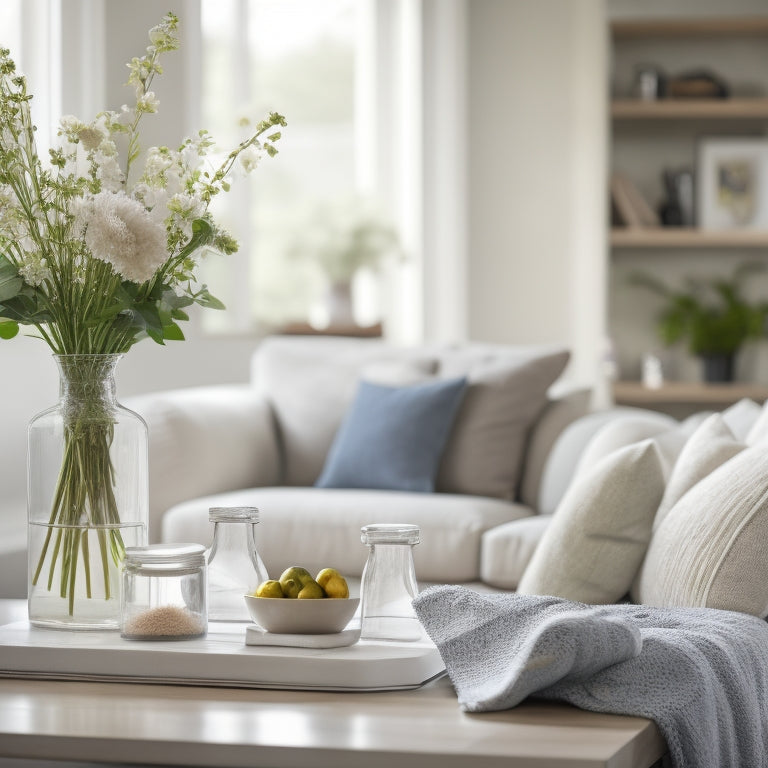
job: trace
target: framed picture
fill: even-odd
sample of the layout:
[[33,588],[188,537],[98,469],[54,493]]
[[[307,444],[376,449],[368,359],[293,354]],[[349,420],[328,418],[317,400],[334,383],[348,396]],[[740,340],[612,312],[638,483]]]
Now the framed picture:
[[700,228],[715,230],[741,229],[745,230],[768,229],[768,139],[757,137],[734,138],[719,137],[701,139],[698,149],[697,187],[697,221]]

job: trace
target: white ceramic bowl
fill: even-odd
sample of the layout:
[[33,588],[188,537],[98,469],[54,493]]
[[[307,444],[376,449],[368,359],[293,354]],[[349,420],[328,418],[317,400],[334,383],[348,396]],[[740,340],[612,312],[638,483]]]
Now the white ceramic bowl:
[[286,634],[328,634],[342,631],[351,620],[360,602],[359,598],[342,598],[300,599],[256,597],[247,594],[245,599],[253,621],[268,632]]

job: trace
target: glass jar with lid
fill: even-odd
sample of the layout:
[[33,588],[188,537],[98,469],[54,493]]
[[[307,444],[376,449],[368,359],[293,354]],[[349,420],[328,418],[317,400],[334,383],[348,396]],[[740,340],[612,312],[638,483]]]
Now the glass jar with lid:
[[243,596],[254,593],[259,584],[268,579],[267,571],[256,548],[255,526],[259,523],[259,510],[254,507],[214,507],[209,509],[209,520],[214,523],[213,541],[207,553],[208,575],[209,621],[235,621],[248,622],[252,620]]
[[361,591],[361,637],[367,639],[402,641],[417,641],[424,638],[424,632],[412,606],[412,602],[418,592],[412,553],[413,548],[420,540],[420,527],[412,524],[372,524],[361,528],[361,540],[370,549],[362,576]]
[[121,636],[130,639],[157,640],[184,639],[204,636],[207,632],[206,563],[204,546],[196,544],[157,544],[144,547],[126,547],[122,568],[121,621]]

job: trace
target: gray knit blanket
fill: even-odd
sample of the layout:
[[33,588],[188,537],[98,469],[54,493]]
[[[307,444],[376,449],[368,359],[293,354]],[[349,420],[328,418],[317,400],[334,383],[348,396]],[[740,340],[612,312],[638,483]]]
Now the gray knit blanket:
[[414,600],[415,612],[438,648],[464,711],[477,712],[512,708],[530,695],[566,701],[584,710],[645,717],[656,722],[670,750],[665,765],[681,768],[768,768],[768,623],[746,614],[710,609],[665,609],[634,605],[590,606],[558,598],[503,594],[481,594],[459,586],[429,588]]

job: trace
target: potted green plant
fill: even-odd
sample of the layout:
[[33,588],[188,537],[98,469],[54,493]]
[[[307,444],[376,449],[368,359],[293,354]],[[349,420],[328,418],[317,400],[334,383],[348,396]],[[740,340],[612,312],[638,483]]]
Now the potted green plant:
[[729,278],[688,279],[684,289],[673,289],[648,273],[634,273],[631,282],[660,296],[665,301],[656,318],[656,330],[662,343],[669,346],[681,341],[686,341],[691,354],[702,359],[704,380],[710,382],[733,381],[735,357],[745,342],[765,337],[768,314],[768,302],[751,302],[743,295],[743,284],[748,277],[765,269],[762,264],[750,263],[739,266]]
[[401,258],[403,254],[397,232],[369,201],[357,197],[320,206],[310,213],[289,250],[289,256],[315,262],[326,282],[329,320],[332,325],[353,325],[352,281],[356,273],[363,268],[378,270],[389,257]]

